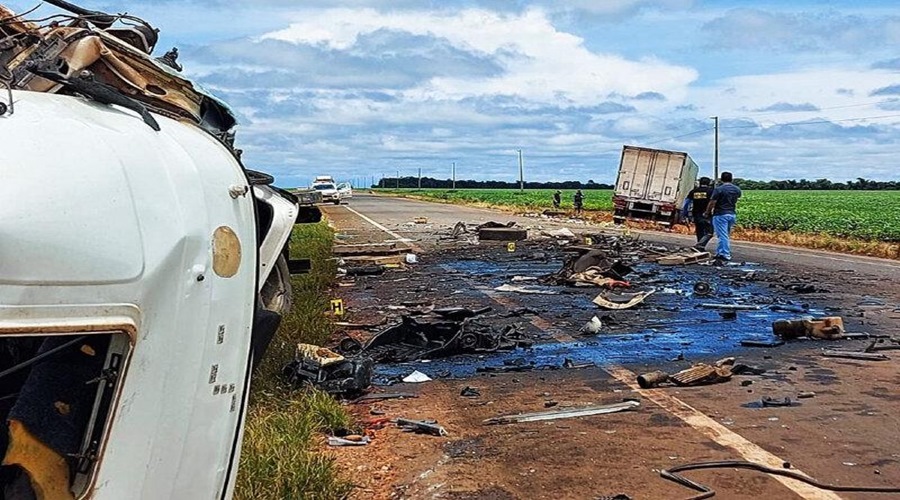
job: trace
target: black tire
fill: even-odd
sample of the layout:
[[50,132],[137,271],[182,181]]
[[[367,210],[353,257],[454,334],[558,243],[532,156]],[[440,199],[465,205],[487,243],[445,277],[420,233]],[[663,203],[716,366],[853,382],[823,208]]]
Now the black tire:
[[340,205],[341,201],[339,200],[335,200],[332,202],[336,205]]

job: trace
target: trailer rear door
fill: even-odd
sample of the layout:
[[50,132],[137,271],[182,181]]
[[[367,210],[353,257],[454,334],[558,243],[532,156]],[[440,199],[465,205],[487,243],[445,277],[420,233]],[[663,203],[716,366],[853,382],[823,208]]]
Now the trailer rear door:
[[646,199],[666,203],[673,203],[677,200],[679,183],[681,178],[686,155],[678,153],[672,153],[660,152],[653,155],[653,161],[649,169],[649,181],[647,190]]
[[635,148],[631,148],[626,146],[623,150],[619,174],[618,183],[616,189],[616,195],[631,198],[641,199],[645,197],[648,183],[650,167],[654,153],[648,151]]

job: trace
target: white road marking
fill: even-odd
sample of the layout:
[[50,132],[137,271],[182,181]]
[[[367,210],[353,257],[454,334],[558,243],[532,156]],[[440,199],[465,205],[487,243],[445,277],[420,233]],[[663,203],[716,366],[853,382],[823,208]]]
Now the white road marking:
[[410,242],[413,241],[400,235],[388,229],[382,225],[365,215],[353,209],[348,206],[342,206],[346,209],[355,214],[378,229],[383,231],[396,239],[400,242]]
[[[723,446],[733,449],[746,460],[775,468],[781,468],[785,461],[734,432],[688,404],[660,389],[640,389],[636,382],[636,374],[620,366],[606,366],[604,370],[621,382],[683,421],[706,437]],[[786,477],[771,476],[804,499],[817,500],[841,500],[841,497],[832,492]],[[791,470],[806,475],[797,469]]]

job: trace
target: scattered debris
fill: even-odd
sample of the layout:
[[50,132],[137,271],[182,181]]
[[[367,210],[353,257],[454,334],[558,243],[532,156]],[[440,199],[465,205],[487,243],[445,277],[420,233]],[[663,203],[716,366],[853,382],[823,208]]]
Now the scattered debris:
[[600,294],[593,299],[594,304],[607,309],[618,310],[631,308],[642,302],[656,291],[652,289],[648,291],[633,293],[620,293],[606,292]]
[[631,400],[613,404],[598,406],[591,406],[553,411],[522,414],[503,416],[490,418],[483,421],[483,425],[490,425],[516,423],[573,418],[587,416],[620,412],[639,407],[641,402]]
[[661,371],[654,371],[637,376],[637,382],[642,389],[647,389],[656,387],[667,382],[670,376],[666,373]]
[[764,396],[760,401],[760,404],[764,407],[784,407],[797,406],[790,398],[786,397],[782,400],[775,399],[768,396]]
[[[498,332],[489,326],[477,322],[477,318],[470,317],[458,322],[441,317],[423,316],[402,316],[401,323],[390,327],[373,337],[363,348],[359,355],[371,358],[377,362],[404,362],[444,357],[461,353],[493,352],[498,350],[513,349],[523,344],[518,339],[522,336],[514,325],[508,325]],[[444,314],[463,316],[475,314],[485,310],[475,311],[454,308],[443,310]]]
[[771,340],[749,339],[745,339],[740,342],[741,346],[748,347],[754,347],[771,348],[780,346],[784,345],[785,341],[775,339]]
[[563,228],[555,230],[547,231],[543,231],[542,234],[557,239],[569,240],[569,241],[577,239],[577,235],[567,228]]
[[428,222],[428,218],[423,216],[422,217],[418,217],[414,218],[413,222],[416,224],[427,224]]
[[561,293],[557,290],[555,290],[544,287],[530,286],[524,286],[505,284],[494,288],[495,291],[506,292],[512,292],[526,294],[555,295]]
[[370,386],[373,374],[373,361],[368,358],[350,360],[341,355],[326,348],[309,344],[298,344],[295,359],[283,368],[282,373],[292,385],[311,384],[320,389],[331,394],[351,397],[362,392]]
[[402,418],[398,418],[396,421],[397,425],[407,431],[412,432],[429,434],[437,436],[447,436],[448,434],[445,428],[432,421],[421,421]]
[[347,276],[368,276],[383,275],[386,269],[384,265],[375,265],[373,266],[369,266],[349,267],[344,270],[344,274]]
[[795,339],[801,337],[806,337],[820,339],[831,340],[843,338],[844,327],[843,326],[843,321],[841,317],[828,317],[817,319],[810,317],[790,320],[780,320],[773,322],[772,327],[773,333],[778,336],[785,339]]
[[805,392],[800,392],[797,396],[798,399],[803,399],[814,398],[816,395],[816,393],[811,391],[803,391]]
[[568,369],[576,369],[587,368],[596,366],[593,362],[585,363],[575,363],[571,358],[565,358],[563,364],[562,363],[563,368]]
[[416,255],[411,253],[407,253],[405,256],[405,262],[408,264],[414,264],[418,263],[418,259]]
[[327,444],[335,447],[342,446],[365,446],[370,442],[370,438],[367,436],[347,436],[343,437],[332,436],[328,436]]
[[708,283],[704,281],[700,281],[695,283],[693,287],[693,294],[700,296],[707,296],[712,294],[713,290],[712,286]]
[[505,226],[495,227],[487,227],[480,225],[477,232],[479,240],[489,241],[505,241],[510,242],[527,240],[528,229]]
[[733,304],[714,303],[701,303],[697,307],[708,309],[716,309],[736,311],[745,310],[759,310],[762,308],[757,305]]
[[659,257],[656,260],[658,264],[666,266],[695,264],[709,260],[711,256],[709,252],[688,251],[684,253],[676,253]]
[[823,350],[822,356],[834,358],[843,358],[861,360],[873,361],[890,360],[891,358],[883,354],[866,352],[835,350]]
[[691,367],[669,376],[669,380],[680,386],[691,386],[713,384],[730,380],[732,376],[731,366],[724,364],[721,366],[715,366],[702,363],[697,363]]
[[433,380],[429,376],[417,370],[416,370],[411,373],[402,379],[403,382],[408,383],[420,383],[429,381]]
[[479,391],[475,388],[467,386],[460,392],[460,396],[467,397],[480,397],[481,395]]
[[362,396],[353,400],[352,403],[358,403],[374,401],[380,401],[394,399],[400,399],[417,398],[418,395],[410,393],[374,393]]
[[602,326],[602,322],[597,316],[593,316],[590,321],[586,322],[579,331],[580,333],[587,334],[595,335],[601,332]]

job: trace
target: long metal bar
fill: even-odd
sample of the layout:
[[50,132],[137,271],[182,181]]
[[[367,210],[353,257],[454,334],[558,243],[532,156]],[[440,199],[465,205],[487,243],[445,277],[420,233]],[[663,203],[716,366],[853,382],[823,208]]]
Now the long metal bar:
[[490,418],[483,421],[483,425],[489,425],[541,421],[571,418],[619,412],[639,407],[641,402],[635,401],[624,401],[624,402],[606,405],[570,409],[553,411],[532,413],[504,416]]

